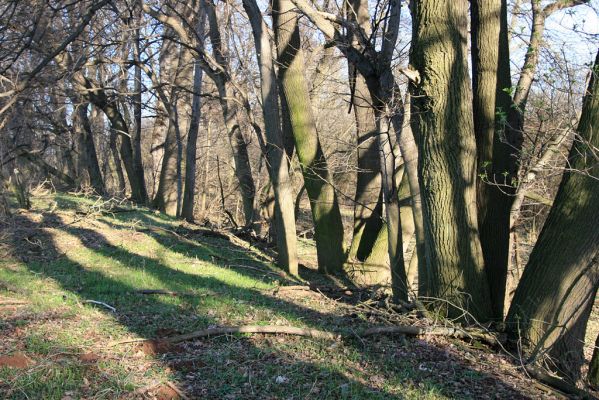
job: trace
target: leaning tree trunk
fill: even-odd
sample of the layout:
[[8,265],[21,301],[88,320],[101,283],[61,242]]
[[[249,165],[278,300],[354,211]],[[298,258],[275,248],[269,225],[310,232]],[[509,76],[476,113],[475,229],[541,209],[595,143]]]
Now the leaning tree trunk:
[[273,4],[273,20],[278,52],[279,80],[284,98],[280,100],[285,103],[287,112],[282,117],[289,119],[298,156],[302,170],[306,189],[310,202],[315,231],[315,239],[317,251],[319,271],[326,273],[341,272],[345,258],[343,246],[343,226],[338,202],[329,169],[319,140],[304,74],[305,63],[301,46],[298,16],[294,11],[294,4],[288,0],[275,0]]
[[266,25],[262,18],[260,10],[255,0],[243,0],[243,5],[251,24],[260,71],[261,85],[261,99],[262,97],[266,141],[266,156],[269,173],[275,195],[275,212],[276,236],[278,252],[279,264],[288,270],[293,275],[298,275],[298,267],[293,197],[287,162],[285,156],[283,138],[280,130],[280,126],[276,76],[272,59],[273,52]]
[[467,62],[468,0],[458,0],[450,2],[439,2],[435,0],[423,0],[414,3],[413,22],[413,39],[410,57],[412,66],[418,70],[421,82],[412,86],[413,112],[412,124],[418,138],[419,158],[419,173],[423,206],[425,253],[428,273],[425,282],[421,282],[420,287],[424,289],[422,295],[448,300],[447,312],[452,316],[461,315],[464,308],[479,320],[485,320],[492,316],[489,291],[478,232],[475,185],[476,181],[476,149],[472,113],[472,99]]
[[551,210],[527,264],[513,299],[507,318],[511,339],[521,341],[525,352],[533,361],[546,354],[552,358],[558,372],[574,380],[578,377],[583,360],[584,333],[599,284],[599,230],[596,225],[599,220],[599,166],[596,161],[596,149],[599,145],[599,136],[597,132],[599,125],[599,56],[598,52],[588,90],[583,102],[583,107],[575,141],[570,151],[568,164]]

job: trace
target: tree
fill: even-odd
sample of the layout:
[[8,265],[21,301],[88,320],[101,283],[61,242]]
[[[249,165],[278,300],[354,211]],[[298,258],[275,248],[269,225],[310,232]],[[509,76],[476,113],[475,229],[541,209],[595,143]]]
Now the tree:
[[298,275],[298,270],[294,209],[288,166],[285,156],[284,143],[281,131],[279,115],[277,83],[273,60],[274,53],[268,34],[268,30],[258,6],[254,0],[243,0],[243,6],[248,16],[252,29],[260,73],[261,87],[261,96],[266,139],[265,150],[269,174],[275,196],[275,219],[279,264],[288,270],[292,275]]
[[345,256],[343,246],[343,226],[337,198],[325,156],[319,140],[304,74],[304,58],[301,45],[298,15],[293,12],[293,3],[289,0],[274,0],[273,5],[273,21],[278,55],[277,60],[279,65],[278,74],[279,84],[282,89],[281,103],[284,103],[282,117],[287,120],[291,130],[304,178],[304,183],[310,202],[315,231],[315,239],[317,250],[319,271],[326,273],[341,272]]
[[553,359],[555,367],[560,374],[576,379],[583,361],[582,350],[586,325],[599,285],[599,232],[596,222],[599,218],[599,165],[596,160],[599,140],[596,130],[599,125],[599,51],[584,100],[576,137],[569,154],[567,169],[564,174],[552,208],[530,257],[515,294],[506,320],[509,328],[511,339],[521,341],[529,360],[533,361],[547,354]]
[[452,316],[460,315],[459,307],[468,310],[479,320],[487,320],[491,315],[491,303],[478,230],[476,202],[476,147],[472,111],[472,99],[467,61],[468,1],[441,2],[424,0],[414,3],[413,16],[413,38],[410,59],[411,64],[420,74],[420,83],[412,86],[413,110],[412,126],[418,138],[419,162],[418,168],[423,206],[425,244],[428,270],[427,280],[420,285],[424,290],[421,295],[448,300],[448,314]]

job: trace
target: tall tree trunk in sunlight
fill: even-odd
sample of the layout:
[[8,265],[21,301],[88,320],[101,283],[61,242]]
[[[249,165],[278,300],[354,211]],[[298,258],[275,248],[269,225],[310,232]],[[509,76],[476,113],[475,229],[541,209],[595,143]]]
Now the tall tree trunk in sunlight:
[[235,91],[231,82],[230,67],[226,54],[219,27],[218,19],[215,10],[216,5],[211,1],[207,0],[202,4],[206,4],[205,11],[207,15],[209,27],[208,33],[212,46],[214,57],[220,68],[213,75],[213,79],[218,91],[223,117],[235,163],[235,174],[239,183],[244,212],[244,226],[250,227],[257,217],[254,212],[255,195],[256,190],[248,150],[248,145],[240,127],[239,118],[239,105],[235,99]]
[[440,2],[433,0],[414,2],[413,19],[413,37],[410,57],[411,65],[419,71],[420,82],[412,87],[412,122],[419,144],[419,171],[423,209],[425,242],[428,274],[422,295],[443,299],[447,301],[447,311],[450,316],[462,315],[461,308],[467,310],[476,318],[484,321],[491,317],[491,303],[478,230],[476,199],[476,148],[472,112],[472,95],[470,85],[467,59],[468,27],[468,1],[458,0],[451,2]]
[[289,166],[285,157],[284,144],[280,125],[278,101],[278,91],[273,59],[274,54],[268,33],[268,28],[262,18],[261,12],[255,0],[243,0],[243,6],[251,23],[260,73],[260,91],[263,107],[266,142],[266,156],[269,174],[275,195],[275,217],[277,246],[278,250],[279,264],[294,275],[298,275],[297,244],[292,189],[289,174]]
[[273,20],[278,56],[278,76],[283,95],[280,101],[286,105],[282,118],[288,119],[303,174],[305,186],[310,202],[314,226],[319,270],[324,273],[336,273],[342,270],[345,257],[343,246],[343,226],[338,202],[330,171],[319,140],[304,74],[305,62],[301,46],[298,16],[291,1],[287,0],[273,0]]
[[534,360],[546,355],[552,358],[557,372],[574,380],[578,377],[584,358],[582,353],[586,326],[596,295],[599,279],[599,230],[596,225],[599,220],[599,167],[596,150],[599,146],[599,136],[596,131],[599,126],[599,51],[584,101],[575,141],[570,151],[567,166],[551,210],[533,250],[515,294],[506,320],[512,340],[521,342],[527,355]]
[[[200,124],[201,110],[201,96],[203,76],[203,71],[197,59],[194,64],[194,74],[191,115],[187,140],[185,172],[185,181],[181,217],[185,218],[188,222],[193,222],[194,218],[195,190],[196,182],[196,158],[198,133]],[[198,26],[196,32],[200,46],[203,46],[206,14],[200,10],[198,18]]]

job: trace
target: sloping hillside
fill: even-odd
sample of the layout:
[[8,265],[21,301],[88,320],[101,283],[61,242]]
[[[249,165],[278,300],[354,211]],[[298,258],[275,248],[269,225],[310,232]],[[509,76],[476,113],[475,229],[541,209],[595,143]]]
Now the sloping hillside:
[[[268,251],[229,235],[187,225],[150,211],[108,201],[61,194],[35,196],[32,210],[19,212],[1,222],[0,297],[0,398],[88,399],[145,398],[281,399],[498,398],[553,398],[556,394],[527,379],[505,358],[489,350],[479,342],[437,337],[374,336],[361,338],[360,332],[374,325],[388,325],[406,317],[374,306],[379,303],[366,292],[346,289],[305,269],[302,273],[314,290],[280,272],[272,263]],[[332,338],[287,334],[217,334],[186,340],[176,335],[220,327],[241,325],[308,328],[335,334]]]

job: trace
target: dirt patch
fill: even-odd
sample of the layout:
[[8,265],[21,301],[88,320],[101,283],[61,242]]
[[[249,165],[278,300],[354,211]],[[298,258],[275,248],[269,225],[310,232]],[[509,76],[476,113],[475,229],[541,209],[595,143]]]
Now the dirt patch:
[[177,392],[167,385],[162,385],[157,388],[158,389],[153,390],[156,400],[178,400],[181,398],[180,397]]
[[81,362],[90,364],[91,363],[95,363],[100,360],[100,356],[94,353],[86,353],[79,355],[79,359]]
[[9,356],[0,356],[0,367],[23,368],[25,368],[34,364],[34,361],[22,353],[15,353]]
[[141,346],[141,350],[144,354],[149,355],[153,355],[169,353],[177,353],[181,351],[180,347],[163,340],[151,340],[143,342]]

